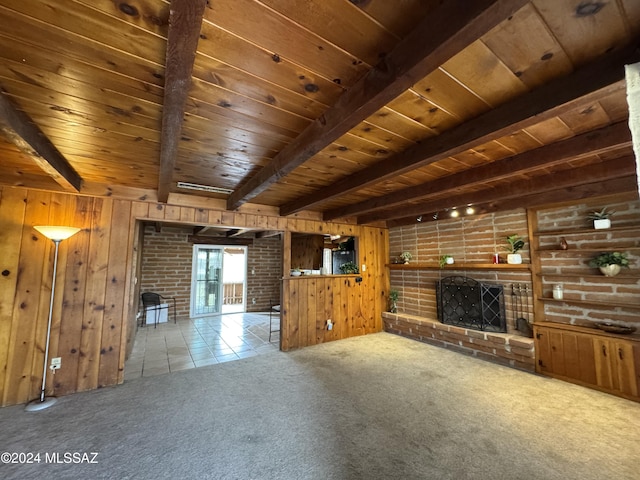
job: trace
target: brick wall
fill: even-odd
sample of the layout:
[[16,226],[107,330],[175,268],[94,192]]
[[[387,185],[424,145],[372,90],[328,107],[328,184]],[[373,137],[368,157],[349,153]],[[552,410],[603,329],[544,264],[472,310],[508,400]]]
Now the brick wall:
[[[469,262],[489,263],[494,252],[503,252],[504,238],[513,232],[528,238],[522,253],[524,263],[529,263],[533,255],[544,275],[536,277],[535,281],[540,283],[542,297],[551,298],[553,285],[559,283],[563,285],[565,299],[579,301],[575,303],[545,302],[536,321],[548,321],[593,326],[593,322],[611,321],[640,327],[640,230],[640,201],[595,200],[579,204],[531,211],[538,223],[537,232],[528,232],[526,211],[516,210],[477,217],[423,223],[390,229],[390,251],[392,259],[404,251],[412,252],[412,263],[436,263],[442,254],[451,254],[458,263]],[[390,270],[391,289],[399,290],[398,315],[384,314],[385,330],[485,358],[497,357],[493,360],[530,370],[529,339],[525,340],[515,328],[511,284],[525,285],[532,292],[532,273],[527,271],[456,270],[446,269]],[[498,283],[504,285],[508,332],[502,341],[501,334],[486,334],[438,323],[434,282],[452,274],[464,275],[481,282]],[[611,279],[588,266],[589,260],[601,251],[626,251],[632,267]],[[605,206],[616,212],[612,219],[613,230],[594,231],[586,215]],[[558,251],[560,235],[537,235],[538,232],[568,231],[587,230],[565,236],[570,248],[566,251]],[[525,300],[526,318],[533,320],[533,294]],[[539,250],[530,253],[531,239],[540,242]],[[599,301],[613,303],[618,302],[633,306],[597,305]],[[636,226],[629,230],[616,230],[615,226]],[[505,343],[506,348],[496,344]]]
[[534,340],[517,335],[487,332],[483,332],[445,324],[421,317],[404,314],[394,314],[383,311],[383,318],[386,331],[396,334],[479,358],[508,366],[533,372],[535,368],[535,361]]
[[192,234],[192,229],[163,226],[159,233],[153,226],[146,226],[144,232],[140,285],[141,293],[148,291],[155,292],[165,296],[176,298],[177,319],[189,318],[192,266],[193,246],[187,239],[188,235]]
[[[554,276],[542,276],[542,297],[552,297],[553,284],[561,284],[563,288],[563,298],[588,302],[593,300],[594,304],[544,303],[544,320],[548,321],[588,326],[593,326],[593,322],[611,322],[640,326],[640,228],[616,232],[615,227],[629,225],[640,226],[640,201],[626,202],[616,202],[610,200],[578,204],[571,207],[542,209],[538,211],[538,231],[585,231],[564,236],[569,246],[566,252],[557,251],[560,240],[560,235],[540,235],[540,263],[542,272]],[[628,253],[631,268],[622,270],[618,276],[610,278],[600,274],[598,270],[588,266],[589,260],[601,251],[619,251]],[[611,218],[612,230],[594,230],[591,221],[587,219],[588,213],[600,209],[605,206],[616,213]],[[596,305],[598,301],[636,304],[635,308]]]
[[[141,283],[141,292],[152,291],[167,296],[176,298],[177,314],[178,318],[189,318],[191,286],[193,244],[187,240],[193,229],[186,228],[162,226],[161,232],[157,232],[153,226],[146,226],[144,232],[140,285]],[[282,274],[282,242],[279,236],[266,238],[255,239],[253,245],[248,247],[247,260],[247,311],[268,311],[271,299],[279,299]],[[221,237],[220,244],[225,241]]]
[[[524,263],[530,263],[529,243],[526,211],[521,209],[504,212],[431,222],[425,222],[389,229],[391,259],[408,250],[412,255],[411,263],[437,263],[441,255],[452,255],[456,263],[491,263],[494,252],[506,257],[506,236],[516,233],[526,239],[525,247],[520,252]],[[516,334],[511,293],[513,283],[527,289],[529,296],[523,300],[523,307],[527,313],[526,318],[533,320],[532,278],[530,271],[509,271],[452,269],[448,267],[446,270],[390,270],[391,289],[399,291],[398,312],[436,320],[437,316],[435,288],[436,281],[447,276],[456,275],[467,276],[480,282],[497,283],[504,286],[506,316],[508,332]]]
[[269,310],[271,302],[280,303],[280,297],[283,257],[282,241],[280,236],[265,238],[255,240],[253,246],[249,246],[248,253],[247,302],[247,311],[256,312],[264,312]]

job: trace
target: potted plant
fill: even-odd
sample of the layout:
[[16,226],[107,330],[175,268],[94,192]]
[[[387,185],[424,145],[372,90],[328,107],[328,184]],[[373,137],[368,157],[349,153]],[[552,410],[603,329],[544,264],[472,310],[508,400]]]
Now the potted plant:
[[390,313],[397,313],[397,303],[399,296],[399,292],[396,290],[391,290],[389,293],[389,305],[390,303],[389,309]]
[[588,214],[589,219],[593,220],[594,229],[606,229],[611,227],[611,223],[610,216],[616,213],[612,211],[608,212],[606,206],[599,211],[594,211]]
[[404,262],[404,264],[408,264],[409,262],[412,258],[412,254],[410,252],[406,251],[400,255],[400,257]]
[[629,261],[626,253],[614,252],[603,252],[589,261],[589,265],[592,267],[598,267],[605,276],[614,276],[618,274],[622,267],[629,268]]
[[517,252],[523,248],[525,244],[525,240],[516,234],[507,235],[506,239],[508,246],[506,247],[506,251],[509,252],[507,256],[507,264],[522,264],[522,259],[521,255]]
[[454,259],[453,256],[444,254],[446,255],[442,255],[439,260],[439,264],[440,268],[445,268],[443,267],[447,264],[452,264],[454,263]]
[[339,267],[342,273],[345,274],[357,274],[359,273],[358,266],[353,262],[346,262]]

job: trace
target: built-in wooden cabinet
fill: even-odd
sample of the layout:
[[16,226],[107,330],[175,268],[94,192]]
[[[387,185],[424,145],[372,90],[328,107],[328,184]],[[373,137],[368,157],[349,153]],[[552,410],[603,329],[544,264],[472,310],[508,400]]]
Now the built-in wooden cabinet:
[[640,335],[626,336],[611,334],[600,330],[546,322],[534,324],[534,338],[536,354],[536,371],[545,375],[597,389],[640,402]]
[[[618,212],[617,219],[622,223],[607,229],[596,229],[587,226],[586,215],[597,208],[578,204],[573,212],[563,207],[529,211],[529,224],[534,296],[534,336],[537,373],[546,375],[634,400],[640,402],[640,332],[629,335],[624,335],[606,332],[596,327],[598,321],[624,325],[634,324],[640,311],[640,226],[635,209],[628,204],[615,204],[610,209]],[[605,277],[598,269],[589,266],[589,260],[604,251],[620,251],[629,253],[632,268],[624,269],[616,277]],[[563,285],[562,298],[553,298],[553,285]]]
[[639,347],[637,343],[618,339],[612,339],[596,336],[594,339],[594,352],[596,376],[597,385],[602,388],[634,397],[638,397],[639,387],[640,363],[636,364],[636,357]]

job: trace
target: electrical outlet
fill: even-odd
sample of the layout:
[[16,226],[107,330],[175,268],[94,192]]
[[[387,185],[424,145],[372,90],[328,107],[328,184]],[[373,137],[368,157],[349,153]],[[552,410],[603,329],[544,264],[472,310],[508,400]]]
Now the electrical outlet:
[[60,369],[61,367],[61,357],[55,357],[51,359],[50,368],[50,369],[55,370]]

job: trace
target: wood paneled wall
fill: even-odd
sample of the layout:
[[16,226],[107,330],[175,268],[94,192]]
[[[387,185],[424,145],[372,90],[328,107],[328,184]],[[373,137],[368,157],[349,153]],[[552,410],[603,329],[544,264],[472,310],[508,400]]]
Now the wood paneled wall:
[[[285,278],[283,292],[283,315],[281,341],[281,348],[286,351],[292,349],[344,338],[382,331],[382,312],[385,306],[388,292],[388,278],[385,262],[388,257],[388,230],[360,227],[357,233],[359,262],[360,268],[365,264],[365,269],[358,275],[306,276]],[[334,325],[332,330],[328,330],[326,322],[330,319]]]
[[[41,380],[52,275],[54,244],[34,230],[32,226],[42,224],[62,224],[83,228],[79,233],[60,244],[59,259],[50,351],[50,357],[62,356],[62,368],[54,375],[48,375],[47,394],[57,396],[119,383],[123,381],[125,357],[133,335],[137,305],[137,291],[134,282],[140,246],[137,220],[151,220],[198,225],[219,225],[310,233],[330,233],[359,236],[360,263],[368,265],[360,284],[355,285],[354,277],[322,277],[283,281],[282,349],[289,349],[381,330],[381,315],[388,287],[388,277],[384,265],[388,257],[388,236],[386,230],[300,218],[280,217],[272,213],[231,212],[209,206],[168,205],[109,198],[79,196],[5,187],[0,190],[0,377],[0,398],[3,406],[26,402],[38,396]],[[283,271],[288,272],[290,265],[290,233],[285,235],[285,257]],[[334,332],[323,331],[327,317],[337,322]],[[332,304],[330,313],[318,307],[325,304]]]
[[128,315],[127,300],[127,278],[131,265],[126,261],[132,257],[131,202],[127,201],[57,194],[14,188],[0,189],[0,247],[3,253],[0,262],[0,379],[2,405],[21,403],[37,397],[40,389],[53,269],[54,243],[32,229],[34,225],[60,224],[81,227],[82,231],[60,244],[50,349],[50,357],[62,356],[62,368],[53,375],[48,375],[47,391],[60,395],[114,384],[121,380],[124,357],[122,346],[125,320]]
[[291,254],[291,264],[293,268],[306,269],[312,269],[319,270],[322,266],[324,243],[324,239],[322,235],[292,235]]

